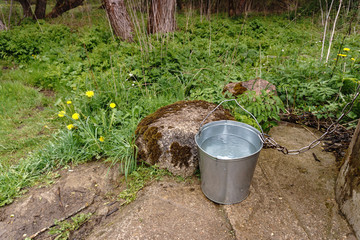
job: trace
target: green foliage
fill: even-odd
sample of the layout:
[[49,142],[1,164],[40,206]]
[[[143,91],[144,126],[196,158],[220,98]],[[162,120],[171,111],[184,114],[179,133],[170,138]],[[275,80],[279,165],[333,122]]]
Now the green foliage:
[[[241,105],[246,106],[246,110],[253,114],[261,126],[264,132],[268,132],[271,127],[275,126],[280,119],[279,114],[280,112],[285,110],[284,106],[280,98],[272,93],[268,93],[263,89],[261,95],[256,95],[256,91],[249,91],[245,94],[241,95],[237,100]],[[235,115],[236,119],[244,122],[254,126],[254,127],[258,128],[256,122],[248,116],[244,117],[238,113]]]
[[53,47],[57,47],[68,42],[71,38],[71,33],[69,28],[65,26],[61,25],[50,25],[43,21],[39,21],[39,25],[34,23],[16,27],[9,31],[4,31],[0,32],[0,57],[13,59],[20,62],[25,62],[29,61],[34,58],[39,54],[45,51],[49,51]]
[[155,166],[148,167],[142,166],[137,169],[137,170],[132,172],[129,176],[126,181],[127,185],[127,188],[119,194],[119,198],[125,200],[125,203],[128,204],[136,199],[137,193],[149,182],[155,180],[159,180],[163,177],[167,175],[171,175],[168,171],[161,169],[160,169]]
[[78,229],[82,225],[90,219],[92,215],[92,213],[82,213],[72,217],[70,221],[59,221],[55,220],[55,227],[50,228],[49,233],[49,234],[54,235],[55,235],[55,240],[65,240],[69,239],[71,232],[72,232]]
[[[258,77],[269,81],[277,87],[278,97],[264,93],[260,97],[249,92],[238,99],[245,108],[254,114],[266,132],[274,125],[284,107],[299,111],[310,111],[323,118],[336,117],[342,108],[352,97],[359,77],[360,35],[349,35],[342,46],[342,32],[333,41],[334,49],[328,64],[319,61],[322,31],[312,18],[299,18],[295,21],[289,21],[287,15],[261,16],[249,16],[245,18],[230,19],[222,15],[212,16],[210,21],[194,16],[178,15],[177,20],[179,31],[170,34],[136,37],[137,41],[133,43],[114,40],[103,10],[93,10],[94,16],[90,16],[86,27],[84,18],[73,21],[80,25],[69,27],[64,24],[52,24],[42,21],[15,27],[10,31],[0,32],[0,55],[7,63],[14,62],[16,69],[8,72],[0,71],[0,77],[10,82],[15,79],[38,88],[55,90],[59,96],[51,116],[61,123],[61,127],[50,143],[45,145],[42,150],[31,154],[17,165],[1,168],[0,185],[0,205],[8,203],[26,186],[33,184],[42,174],[70,163],[78,163],[93,159],[104,159],[113,163],[120,163],[123,173],[130,176],[136,165],[135,129],[140,120],[160,107],[181,100],[202,99],[217,103],[223,100],[222,89],[229,82],[246,81]],[[12,90],[6,85],[4,102],[31,105],[25,96],[32,96],[32,91]],[[234,112],[238,120],[254,125],[251,118],[230,105],[224,105]],[[357,104],[346,120],[360,118],[360,103]],[[68,25],[78,14],[66,15],[62,20]],[[124,193],[124,198],[133,199],[133,193]],[[19,91],[25,98],[20,98],[11,92]],[[85,93],[90,90],[95,93],[90,99]],[[79,119],[72,119],[74,113],[79,113]],[[57,116],[60,111],[64,111],[64,117]],[[110,103],[116,103],[116,108],[110,108]],[[5,111],[1,104],[0,111]]]

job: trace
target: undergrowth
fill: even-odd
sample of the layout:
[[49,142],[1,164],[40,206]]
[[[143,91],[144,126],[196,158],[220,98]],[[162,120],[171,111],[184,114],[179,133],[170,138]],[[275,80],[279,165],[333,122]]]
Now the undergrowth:
[[[103,10],[94,8],[91,13],[98,17],[96,21],[89,17],[89,25],[71,26],[66,14],[60,20],[29,22],[0,34],[0,55],[8,64],[12,63],[16,65],[15,69],[1,73],[1,87],[6,86],[6,81],[16,80],[38,88],[55,90],[58,96],[51,115],[61,123],[59,131],[42,150],[34,152],[15,165],[0,164],[0,206],[9,203],[23,188],[32,184],[43,174],[70,163],[76,164],[91,159],[104,159],[113,163],[121,162],[122,172],[128,176],[136,167],[135,129],[140,120],[160,107],[181,100],[204,99],[218,104],[226,97],[221,93],[226,83],[260,78],[265,79],[276,86],[278,96],[265,93],[259,98],[251,93],[239,96],[238,100],[255,115],[264,129],[269,130],[279,118],[279,113],[286,109],[296,112],[310,111],[320,118],[337,117],[344,105],[353,97],[359,77],[360,35],[349,35],[342,44],[346,24],[338,27],[333,44],[331,59],[328,64],[318,61],[321,48],[322,29],[315,18],[299,17],[295,23],[283,15],[228,18],[220,14],[212,16],[210,20],[201,20],[198,15],[187,13],[177,16],[178,31],[169,34],[146,36],[131,43],[114,40]],[[254,121],[234,104],[224,104],[238,119],[253,125]],[[360,104],[358,100],[353,110],[344,120],[350,122],[360,117]],[[84,16],[79,22],[84,23],[88,17]],[[130,193],[127,199],[134,198]]]

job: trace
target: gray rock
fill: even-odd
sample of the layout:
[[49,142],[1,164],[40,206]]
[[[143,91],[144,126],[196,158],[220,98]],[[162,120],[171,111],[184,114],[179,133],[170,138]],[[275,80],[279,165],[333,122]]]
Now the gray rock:
[[348,221],[352,227],[358,239],[360,239],[360,120],[348,149],[345,160],[341,168],[337,179],[336,186],[336,199],[339,205],[341,211],[345,216]]
[[277,94],[276,88],[273,84],[263,79],[257,78],[255,79],[254,79],[242,82],[231,82],[226,85],[225,86],[222,93],[224,94],[228,92],[233,96],[235,97],[240,95],[244,93],[249,90],[250,91],[255,91],[257,95],[261,95],[261,91],[264,90],[268,93],[273,92],[276,96]]
[[[153,165],[155,164],[162,168],[166,169],[176,175],[180,175],[184,177],[190,176],[194,174],[198,166],[198,159],[196,145],[194,139],[195,134],[198,132],[200,124],[207,114],[217,106],[215,104],[204,101],[197,100],[195,101],[180,101],[173,104],[162,107],[152,114],[144,118],[139,124],[136,130],[136,134],[137,138],[135,142],[138,148],[138,159]],[[234,119],[228,111],[221,107],[208,117],[207,122],[222,120],[232,120]]]

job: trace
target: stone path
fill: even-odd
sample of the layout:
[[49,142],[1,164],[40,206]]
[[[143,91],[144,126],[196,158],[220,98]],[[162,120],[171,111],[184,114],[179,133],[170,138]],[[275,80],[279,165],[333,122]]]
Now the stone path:
[[[203,195],[200,188],[200,181],[195,177],[185,182],[178,182],[173,179],[165,179],[160,182],[153,183],[140,192],[137,200],[129,205],[94,229],[89,239],[356,239],[345,220],[339,215],[337,205],[334,199],[334,186],[338,170],[336,166],[335,159],[331,153],[322,152],[321,147],[317,147],[311,151],[295,156],[287,156],[272,149],[262,149],[253,179],[249,197],[241,203],[230,205],[219,205],[212,202]],[[270,134],[276,140],[290,149],[302,147],[314,139],[318,133],[311,129],[289,124],[283,124],[273,129]],[[320,162],[315,160],[314,153]]]

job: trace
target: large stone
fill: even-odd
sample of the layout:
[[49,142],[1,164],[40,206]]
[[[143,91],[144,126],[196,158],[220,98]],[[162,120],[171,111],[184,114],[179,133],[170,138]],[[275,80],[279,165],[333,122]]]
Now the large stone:
[[343,164],[341,168],[337,179],[336,188],[336,199],[340,207],[341,212],[343,213],[348,221],[352,227],[358,239],[360,239],[360,121],[359,121],[348,150]]
[[[197,100],[195,101],[180,101],[173,104],[162,107],[152,114],[144,118],[139,124],[136,130],[136,134],[137,138],[135,142],[138,148],[138,156],[139,160],[144,161],[150,164],[155,164],[162,168],[167,169],[175,175],[180,175],[185,177],[193,175],[198,167],[198,156],[194,136],[198,132],[200,124],[203,120],[217,105],[204,101]],[[218,120],[232,120],[234,119],[228,111],[221,107],[208,117],[205,123]]]
[[273,84],[263,79],[258,78],[247,81],[241,82],[231,82],[226,85],[225,86],[222,93],[224,94],[228,92],[233,96],[235,97],[240,95],[244,93],[249,90],[251,91],[255,91],[257,95],[261,95],[261,91],[264,90],[268,93],[273,92],[276,96],[277,94],[276,88]]

